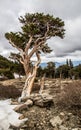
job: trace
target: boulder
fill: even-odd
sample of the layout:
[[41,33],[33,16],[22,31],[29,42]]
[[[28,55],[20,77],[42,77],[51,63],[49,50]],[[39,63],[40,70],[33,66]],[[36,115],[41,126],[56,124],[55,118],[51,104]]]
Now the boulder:
[[62,123],[62,119],[58,116],[56,116],[51,119],[50,120],[51,125],[54,127],[60,126]]

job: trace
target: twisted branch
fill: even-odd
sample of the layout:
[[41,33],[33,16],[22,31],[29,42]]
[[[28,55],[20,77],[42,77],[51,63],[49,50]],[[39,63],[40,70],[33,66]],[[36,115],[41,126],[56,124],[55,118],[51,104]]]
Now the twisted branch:
[[26,45],[25,49],[25,53],[28,54],[28,49],[29,49],[33,38],[32,37],[31,35],[30,38],[27,44]]
[[19,51],[22,58],[24,61],[24,53],[23,49],[20,48],[14,44],[11,40],[12,39],[9,39],[9,43]]
[[38,39],[34,42],[37,44],[39,40],[45,40],[46,36],[47,38],[47,34],[49,31],[49,25],[47,21],[47,31],[46,31],[44,36],[42,37],[36,38]]

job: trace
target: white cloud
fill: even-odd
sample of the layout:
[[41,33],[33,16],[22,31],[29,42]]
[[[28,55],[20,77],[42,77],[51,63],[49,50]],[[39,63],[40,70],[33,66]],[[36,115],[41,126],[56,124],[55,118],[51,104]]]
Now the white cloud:
[[[24,1],[20,0],[14,1],[10,0],[4,1],[6,0],[1,0],[0,3],[0,47],[0,54],[8,55],[10,53],[8,52],[14,49],[9,45],[7,40],[4,37],[4,33],[8,31],[16,31],[20,28],[20,24],[19,23],[18,18],[20,15],[24,15],[26,12],[29,13],[41,12],[48,13],[52,14],[57,17],[57,16],[63,19],[65,23],[65,27],[66,31],[65,37],[64,39],[56,38],[58,37],[52,38],[52,39],[48,41],[50,46],[53,50],[53,53],[50,54],[50,56],[45,55],[43,59],[45,60],[46,59],[51,60],[51,58],[59,60],[58,59],[58,58],[62,59],[69,55],[69,53],[72,53],[74,55],[76,50],[79,51],[81,50],[81,14],[81,0],[61,0],[49,0],[51,1],[43,0],[22,0]],[[49,58],[47,57],[51,57]]]

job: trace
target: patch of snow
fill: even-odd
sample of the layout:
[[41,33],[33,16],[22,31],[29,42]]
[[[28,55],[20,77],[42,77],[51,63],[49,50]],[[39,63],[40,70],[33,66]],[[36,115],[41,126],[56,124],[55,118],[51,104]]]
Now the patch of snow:
[[13,109],[18,105],[11,105],[11,99],[6,99],[8,100],[1,100],[0,103],[0,130],[9,130],[9,128],[10,124],[18,127],[19,126],[24,123],[27,119],[28,118],[20,120],[18,119],[21,115],[22,114],[15,112]]
[[15,80],[16,79],[21,77],[21,78],[25,77],[16,73],[14,73]]

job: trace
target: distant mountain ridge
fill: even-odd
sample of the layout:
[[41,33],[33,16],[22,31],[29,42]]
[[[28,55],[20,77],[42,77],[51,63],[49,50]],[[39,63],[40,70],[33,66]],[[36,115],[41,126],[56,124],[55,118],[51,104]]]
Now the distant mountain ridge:
[[[57,68],[62,65],[67,63],[65,62],[55,62],[55,64],[56,68]],[[81,64],[81,61],[72,61],[74,67],[75,66],[79,66],[77,65]],[[44,68],[48,65],[46,64],[48,63],[44,62],[39,65],[43,68]]]

